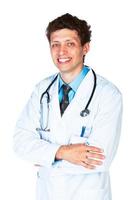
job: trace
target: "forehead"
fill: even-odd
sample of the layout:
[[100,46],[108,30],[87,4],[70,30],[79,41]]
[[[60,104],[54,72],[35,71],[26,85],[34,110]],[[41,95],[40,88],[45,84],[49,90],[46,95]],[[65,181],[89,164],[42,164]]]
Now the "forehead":
[[77,31],[68,29],[61,29],[56,31],[52,33],[51,32],[50,41],[52,42],[57,41],[62,42],[60,41],[74,40],[78,42],[80,42],[80,39],[78,35]]

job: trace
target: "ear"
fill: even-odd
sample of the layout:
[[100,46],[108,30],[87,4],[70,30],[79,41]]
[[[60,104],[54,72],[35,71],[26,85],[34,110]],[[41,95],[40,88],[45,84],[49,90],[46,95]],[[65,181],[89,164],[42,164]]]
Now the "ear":
[[85,55],[89,52],[90,48],[90,43],[88,42],[84,44],[83,47],[83,54]]

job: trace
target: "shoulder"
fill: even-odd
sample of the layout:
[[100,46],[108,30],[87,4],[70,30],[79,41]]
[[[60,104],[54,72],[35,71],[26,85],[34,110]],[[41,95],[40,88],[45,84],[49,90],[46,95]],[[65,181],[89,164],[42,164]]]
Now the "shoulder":
[[105,106],[111,106],[115,105],[119,106],[122,105],[123,100],[122,99],[122,94],[121,92],[115,84],[103,77],[99,75],[97,75],[97,90],[99,95],[98,97],[100,106],[104,109]]
[[122,107],[123,103],[122,93],[121,92],[117,86],[113,83],[107,79],[102,76],[101,76],[97,74],[96,73],[97,79],[97,83],[95,95],[96,99],[98,103],[98,106],[99,110],[103,110],[104,112],[105,108],[109,109],[114,108],[116,109],[116,107],[119,108],[117,107]]
[[37,91],[38,89],[39,94],[43,93],[48,87],[50,84],[54,79],[57,75],[57,73],[52,75],[48,77],[46,77],[46,78],[42,80],[37,83],[35,88],[36,88]]
[[47,77],[44,79],[40,81],[35,85],[31,95],[31,99],[35,99],[35,98],[39,100],[40,102],[41,95],[45,92],[48,87],[52,82],[57,75],[57,73],[52,75],[48,77]]
[[122,94],[118,87],[113,83],[107,79],[97,74],[97,86],[101,93],[104,94],[113,94],[122,96]]
[[[102,76],[95,72],[94,72],[96,76],[96,86],[97,94],[109,94],[107,95],[112,94],[116,94],[122,96],[122,94],[118,87],[113,83],[106,78]],[[87,66],[91,71],[92,67]]]

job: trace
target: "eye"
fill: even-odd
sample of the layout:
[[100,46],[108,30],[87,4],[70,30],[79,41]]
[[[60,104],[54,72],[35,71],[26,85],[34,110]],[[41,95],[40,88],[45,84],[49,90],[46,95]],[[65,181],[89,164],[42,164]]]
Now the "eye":
[[75,45],[74,42],[68,42],[67,45],[69,47],[73,47]]
[[51,48],[55,48],[59,47],[59,43],[52,43],[51,46]]

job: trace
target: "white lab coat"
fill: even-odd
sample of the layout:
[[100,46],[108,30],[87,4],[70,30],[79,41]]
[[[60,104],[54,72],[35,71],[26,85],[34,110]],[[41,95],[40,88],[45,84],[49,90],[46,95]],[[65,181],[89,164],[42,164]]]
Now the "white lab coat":
[[[122,101],[121,94],[117,88],[111,83],[97,74],[97,86],[92,101],[89,106],[90,114],[88,117],[81,117],[80,113],[86,105],[92,91],[94,80],[91,69],[80,85],[74,98],[69,105],[61,118],[58,96],[58,78],[49,91],[51,99],[49,110],[49,120],[48,127],[50,128],[50,132],[45,132],[43,131],[39,134],[36,128],[40,127],[40,101],[41,95],[52,81],[53,77],[50,77],[40,82],[36,87],[29,101],[17,122],[16,128],[16,132],[14,136],[14,148],[16,153],[22,158],[32,162],[32,163],[41,165],[39,172],[38,170],[37,187],[37,200],[111,200],[111,191],[109,175],[109,168],[117,149],[119,141],[121,125],[122,105]],[[106,157],[102,166],[97,166],[93,171],[80,166],[72,164],[64,160],[55,162],[54,158],[57,150],[63,144],[87,142],[93,145],[103,148]],[[80,137],[82,126],[86,126],[86,131],[84,137]],[[46,100],[45,96],[42,101]],[[42,140],[40,137],[41,134]]]

